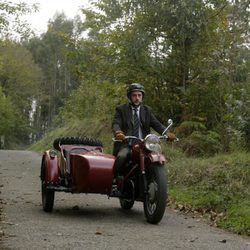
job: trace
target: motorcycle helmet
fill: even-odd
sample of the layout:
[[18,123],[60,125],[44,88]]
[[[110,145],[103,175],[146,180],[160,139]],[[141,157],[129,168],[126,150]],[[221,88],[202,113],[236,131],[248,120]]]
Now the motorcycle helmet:
[[138,91],[142,93],[143,94],[143,98],[145,93],[144,86],[139,83],[133,83],[131,84],[130,85],[127,90],[127,96],[130,100],[131,94],[133,92]]

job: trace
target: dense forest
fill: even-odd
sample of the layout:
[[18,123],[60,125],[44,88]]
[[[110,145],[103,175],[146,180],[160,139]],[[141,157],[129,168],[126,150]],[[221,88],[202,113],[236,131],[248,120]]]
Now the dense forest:
[[163,153],[167,156],[166,173],[168,177],[169,206],[186,213],[191,213],[195,216],[206,217],[212,225],[219,226],[240,234],[250,235],[250,40],[250,0],[92,0],[91,8],[81,9],[81,15],[69,20],[64,13],[58,13],[49,21],[46,32],[37,36],[21,18],[26,13],[37,11],[37,5],[30,6],[24,3],[15,4],[8,0],[1,0],[0,8],[0,148],[13,149],[23,149],[30,145],[29,149],[39,151],[51,147],[54,139],[59,136],[75,136],[88,135],[101,139],[104,144],[105,154],[112,150],[111,136],[111,123],[116,105],[126,102],[126,87],[133,82],[142,83],[146,88],[145,103],[153,107],[154,112],[160,121],[166,124],[169,117],[174,120],[174,131],[180,139],[176,144],[163,144]]
[[18,145],[27,145],[40,139],[51,129],[64,126],[74,121],[97,120],[107,123],[109,129],[115,105],[126,101],[126,86],[133,82],[140,82],[146,87],[145,102],[154,108],[155,115],[164,123],[171,117],[175,123],[175,131],[182,139],[179,145],[189,155],[212,155],[218,152],[227,152],[237,149],[250,150],[250,30],[249,26],[250,8],[248,0],[135,0],[100,0],[92,2],[92,7],[81,10],[82,15],[70,20],[62,13],[57,14],[49,21],[47,31],[39,36],[33,34],[27,23],[23,23],[20,17],[29,12],[38,10],[36,6],[29,6],[23,3],[15,4],[10,1],[0,1],[0,127],[1,147],[12,148]]

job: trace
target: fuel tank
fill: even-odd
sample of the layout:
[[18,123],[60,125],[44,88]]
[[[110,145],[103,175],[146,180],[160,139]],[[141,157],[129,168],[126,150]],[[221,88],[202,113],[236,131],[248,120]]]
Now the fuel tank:
[[71,153],[70,158],[72,185],[72,192],[77,193],[94,193],[109,194],[111,190],[113,178],[115,157],[113,155],[105,154],[99,151],[89,151],[91,152],[79,153]]

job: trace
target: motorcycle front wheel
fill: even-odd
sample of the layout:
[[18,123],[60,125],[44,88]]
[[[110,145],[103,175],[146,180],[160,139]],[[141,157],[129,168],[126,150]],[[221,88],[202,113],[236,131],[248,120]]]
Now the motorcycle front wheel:
[[160,222],[164,214],[166,206],[167,198],[167,186],[166,175],[164,166],[160,165],[153,165],[149,167],[148,168],[146,172],[147,186],[147,192],[145,195],[143,204],[144,206],[144,210],[145,216],[147,221],[152,224],[156,224]]

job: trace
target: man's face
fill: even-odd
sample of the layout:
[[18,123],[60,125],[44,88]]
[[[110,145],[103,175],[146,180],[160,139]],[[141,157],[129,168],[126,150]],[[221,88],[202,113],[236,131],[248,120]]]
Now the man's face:
[[135,91],[131,93],[131,100],[132,104],[136,105],[134,106],[139,106],[142,102],[143,96],[142,92],[138,91]]

